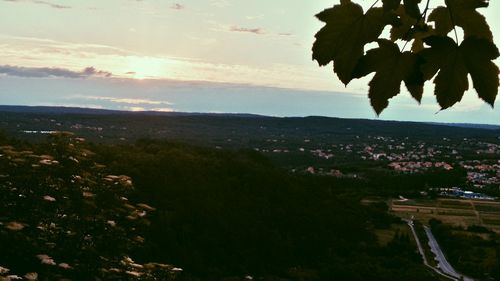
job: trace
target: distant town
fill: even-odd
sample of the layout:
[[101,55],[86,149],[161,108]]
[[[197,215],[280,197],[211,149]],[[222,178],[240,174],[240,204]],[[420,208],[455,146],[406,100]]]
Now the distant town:
[[[500,188],[500,129],[475,129],[469,125],[465,128],[431,124],[342,119],[313,117],[309,118],[275,118],[256,116],[184,114],[169,114],[162,116],[143,114],[108,113],[92,110],[86,115],[84,109],[78,109],[74,115],[65,108],[61,114],[3,112],[3,117],[0,122],[0,128],[26,139],[36,139],[57,131],[69,131],[95,142],[133,142],[140,138],[163,139],[209,145],[218,149],[235,149],[252,147],[252,149],[269,157],[291,172],[320,175],[341,178],[363,178],[367,169],[385,170],[400,174],[422,174],[438,171],[462,171],[466,179],[461,189]],[[371,123],[388,127],[382,128],[383,134]],[[454,186],[443,186],[440,188],[451,188]],[[351,166],[362,167],[352,170]],[[423,134],[415,134],[420,130]]]

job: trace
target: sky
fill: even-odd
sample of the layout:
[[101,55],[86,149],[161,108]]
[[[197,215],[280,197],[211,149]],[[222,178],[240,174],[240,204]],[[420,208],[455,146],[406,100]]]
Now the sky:
[[[21,105],[73,106],[138,111],[144,110],[224,113],[250,113],[274,116],[302,116],[317,115],[337,117],[395,120],[500,124],[500,113],[498,100],[495,109],[478,99],[474,90],[469,90],[461,103],[448,110],[440,111],[433,95],[432,83],[427,82],[422,105],[412,100],[403,85],[402,94],[390,100],[390,106],[378,118],[371,108],[367,96],[370,76],[354,81],[346,87],[333,74],[331,65],[320,68],[311,58],[311,48],[315,34],[323,25],[313,16],[326,8],[337,4],[339,0],[252,0],[105,0],[0,0],[0,104]],[[480,12],[485,13],[496,40],[500,35],[500,18],[493,11],[500,11],[500,1],[491,1],[489,8]],[[373,1],[358,0],[367,9]],[[435,5],[442,1],[432,0]]]

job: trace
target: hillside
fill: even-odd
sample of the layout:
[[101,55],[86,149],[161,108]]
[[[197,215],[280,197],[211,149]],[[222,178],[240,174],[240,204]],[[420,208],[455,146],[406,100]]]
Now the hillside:
[[110,280],[243,280],[249,275],[262,280],[373,280],[378,277],[387,280],[433,280],[432,274],[421,267],[419,258],[409,241],[396,235],[389,245],[381,246],[372,231],[401,223],[385,213],[384,207],[371,207],[360,205],[358,197],[349,192],[349,181],[323,181],[307,176],[293,176],[285,173],[259,154],[249,151],[233,152],[158,141],[142,141],[132,145],[93,145],[71,134],[55,134],[46,142],[34,144],[1,140],[0,162],[2,173],[0,180],[1,222],[0,256],[1,276],[23,276],[27,279],[38,276],[39,280],[69,279],[88,280],[97,277]]
[[[500,176],[500,131],[431,124],[317,117],[295,118],[278,118],[249,115],[187,114],[161,114],[97,111],[81,109],[9,108],[10,112],[0,111],[0,169],[0,252],[0,276],[31,278],[36,275],[41,280],[67,278],[73,280],[100,278],[106,280],[245,280],[251,277],[260,280],[437,280],[423,265],[404,222],[389,213],[385,198],[436,196],[435,190],[456,186],[499,196]],[[499,261],[492,254],[486,264],[477,260],[490,276],[496,276],[494,269]],[[366,205],[366,197],[377,199]],[[496,249],[489,243],[488,253]]]

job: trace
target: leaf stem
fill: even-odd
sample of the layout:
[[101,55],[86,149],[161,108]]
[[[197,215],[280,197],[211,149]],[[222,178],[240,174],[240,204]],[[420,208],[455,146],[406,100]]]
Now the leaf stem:
[[423,13],[422,12],[421,19],[423,18],[425,20],[427,16],[427,12],[429,8],[430,2],[430,0],[427,0],[426,6]]
[[376,0],[371,6],[368,10],[370,10],[381,0]]
[[450,17],[453,27],[454,32],[457,45],[459,44],[458,34],[457,32],[455,23],[454,18],[451,7],[448,0],[445,0],[445,3],[447,7]]
[[407,44],[411,41],[406,41],[405,39],[405,45],[404,43],[402,50],[401,48],[401,53],[403,53],[406,48]]

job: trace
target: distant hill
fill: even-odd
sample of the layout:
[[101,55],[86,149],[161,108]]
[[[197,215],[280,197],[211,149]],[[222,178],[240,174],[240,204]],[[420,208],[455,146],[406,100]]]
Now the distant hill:
[[[73,107],[53,106],[22,106],[0,105],[0,112],[25,113],[54,114],[77,114],[100,115],[110,115],[114,114],[125,115],[138,115],[161,116],[225,116],[232,117],[255,118],[274,118],[272,117],[254,114],[240,113],[213,113],[191,112],[171,112],[149,111],[126,111],[105,109]],[[410,123],[419,124],[417,123],[464,128],[484,129],[493,130],[500,130],[500,125],[482,124],[458,123],[421,122],[393,121],[388,121],[364,119],[349,119],[328,117],[316,116],[308,116],[306,117],[287,117],[291,119],[301,118],[312,119],[322,119],[324,118],[332,120],[353,120],[379,122],[401,123],[412,124]]]
[[54,114],[78,114],[101,115],[119,114],[122,115],[144,115],[167,116],[188,116],[211,115],[227,116],[248,117],[259,117],[260,115],[240,113],[209,113],[187,112],[173,112],[151,111],[125,111],[105,109],[91,108],[68,107],[56,106],[20,106],[0,105],[0,112],[25,113]]
[[282,143],[286,146],[303,147],[306,140],[311,140],[310,144],[313,148],[330,146],[334,144],[365,142],[374,137],[392,138],[393,141],[408,142],[408,137],[415,141],[435,142],[445,139],[453,139],[457,141],[464,139],[476,139],[488,142],[496,142],[500,136],[500,130],[493,126],[479,125],[458,126],[457,124],[428,124],[430,123],[336,118],[315,116],[303,117],[273,117],[245,114],[189,113],[167,112],[136,112],[64,107],[0,106],[0,129],[15,136],[32,140],[40,139],[41,134],[36,132],[69,131],[97,142],[133,142],[142,138],[161,139],[213,146],[240,148],[252,148],[272,145],[273,149],[280,149],[277,144]]
[[456,127],[467,128],[485,129],[492,130],[500,130],[500,125],[480,124],[460,123],[428,123],[431,124]]
[[[25,113],[54,114],[77,114],[100,115],[110,115],[114,114],[125,115],[138,115],[161,116],[225,116],[232,117],[255,118],[274,118],[272,117],[254,114],[240,113],[213,113],[191,112],[171,112],[149,111],[126,111],[105,109],[73,107],[53,106],[22,106],[0,105],[0,112]],[[296,117],[300,118],[314,119],[318,118],[320,119],[324,118],[332,120],[359,120],[377,122],[404,123],[409,124],[413,123],[416,124],[420,123],[425,124],[464,128],[484,129],[493,130],[500,130],[500,125],[482,124],[458,123],[421,122],[392,121],[388,121],[364,119],[349,119],[328,117],[316,116],[309,116],[305,117]],[[287,118],[297,119],[293,117],[289,117]]]

